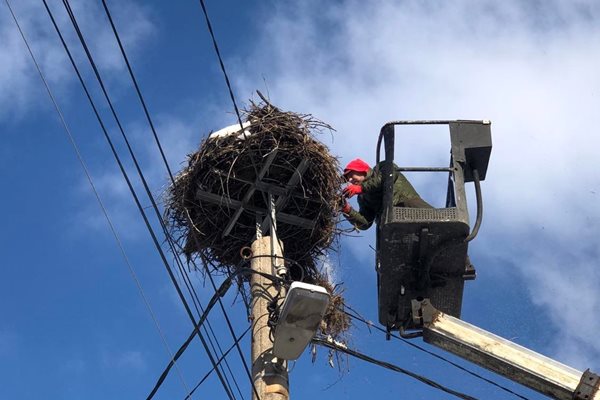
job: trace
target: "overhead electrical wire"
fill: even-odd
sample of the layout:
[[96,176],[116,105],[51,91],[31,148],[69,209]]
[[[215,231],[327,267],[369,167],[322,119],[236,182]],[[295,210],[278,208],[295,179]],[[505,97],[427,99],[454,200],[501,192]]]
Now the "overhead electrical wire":
[[[161,225],[166,235],[171,247],[171,251],[176,255],[170,238],[167,234],[167,230],[162,222],[162,219],[147,185],[135,158],[129,144],[122,127],[109,98],[91,55],[76,21],[74,14],[71,9],[68,1],[62,1],[65,6],[84,49],[101,87],[125,141],[130,151],[130,153],[146,189],[148,196],[152,202],[157,214],[157,218],[161,221]],[[202,308],[194,289],[190,290],[191,282],[188,277],[186,278],[185,269],[180,260],[176,258],[180,273],[188,291],[192,297],[197,312],[200,316],[200,310],[198,310],[198,304]],[[242,397],[241,391],[233,374],[230,369],[231,376],[238,391]],[[209,343],[213,350],[213,351],[217,352],[209,334],[208,338]],[[217,346],[221,349],[216,336],[213,332]],[[227,386],[229,386],[228,378],[224,376]],[[229,365],[226,362],[226,364],[229,369]],[[212,332],[212,327],[209,328]]]
[[[176,257],[175,259],[182,275],[185,275],[183,265],[175,253],[173,245],[155,200],[146,180],[139,164],[112,103],[102,79],[77,22],[68,0],[63,0],[63,4],[69,16],[95,75],[123,138],[127,146],[127,148],[150,201],[169,244],[172,252]],[[227,375],[220,376],[222,374],[218,371],[224,387],[229,389],[230,396],[234,398]],[[201,340],[211,361],[214,362],[213,357],[206,345],[204,337],[200,335]],[[190,283],[184,278],[184,283],[191,296]],[[198,314],[201,314],[195,301],[194,306]],[[209,336],[209,341],[214,352],[214,346]],[[235,382],[235,375],[231,377]],[[239,386],[235,383],[239,391]]]
[[[524,400],[530,400],[530,399],[496,382],[466,368],[440,355],[428,350],[423,347],[390,332],[390,336],[416,349],[432,356],[451,365],[456,368],[472,376],[498,388]],[[350,317],[363,323],[370,328],[373,328],[383,333],[389,334],[386,330],[375,324],[371,321],[369,321],[360,316],[360,314],[347,305],[344,306],[353,312],[351,314],[344,310],[339,310],[341,311]]]
[[477,398],[471,396],[448,388],[428,378],[405,369],[393,364],[373,358],[343,345],[321,338],[314,338],[313,341],[315,343],[351,356],[384,368],[407,375],[429,386],[465,400],[477,400]]
[[[243,339],[246,334],[250,331],[252,327],[250,325],[235,341],[223,355],[216,361],[218,365],[229,353],[233,348],[238,346],[241,339]],[[214,370],[214,366],[212,369],[208,371],[198,383],[188,394],[185,398],[185,400],[191,399],[191,397],[195,391],[199,388],[201,384],[205,382],[206,380]]]
[[[172,184],[175,185],[175,181],[164,151],[140,88],[115,25],[106,1],[102,0],[103,7],[107,16],[121,52],[124,59],[130,76],[134,84],[135,89],[143,109],[164,164],[168,172]],[[243,129],[241,118],[221,56],[218,47],[204,3],[202,5],[207,23],[213,42],[229,91],[241,128]],[[254,385],[254,381],[242,350],[237,344],[237,350],[243,364],[246,374],[252,385],[256,396],[260,397]],[[235,339],[236,335],[229,317],[225,308],[219,298],[220,307],[226,320],[227,325],[231,335]],[[205,263],[203,265],[214,290],[216,290],[216,286],[213,278]],[[198,297],[188,276],[187,279],[194,293],[193,297]],[[169,236],[168,232],[164,233]],[[176,252],[173,253],[177,257]]]
[[166,167],[172,183],[174,184],[174,177],[169,165],[163,148],[160,141],[146,104],[128,58],[117,30],[108,7],[106,1],[102,0],[103,7],[107,16],[118,45],[126,65],[128,71],[141,104],[157,145],[162,159]]
[[[140,92],[139,87],[131,69],[129,62],[126,58],[120,39],[119,40],[117,35],[117,40],[125,58],[127,66],[135,86],[136,90],[141,101],[148,120],[151,126],[151,128],[154,134],[155,139],[159,148],[160,152],[166,167],[168,171],[172,181],[173,181],[173,176],[165,156],[164,151],[161,145],[157,135],[153,124],[148,112],[147,107]],[[229,90],[232,101],[233,101],[237,116],[241,126],[241,120],[235,99],[233,95],[233,91],[231,90],[231,86],[222,60],[218,48],[210,22],[207,15],[205,6],[202,0],[200,2],[204,11],[207,22],[211,36],[213,40],[213,44],[217,53],[222,70]],[[414,346],[439,358],[451,363],[453,365],[473,375],[485,380],[487,382],[497,386],[521,398],[525,399],[527,398],[513,392],[509,389],[503,387],[476,374],[463,368],[456,364],[434,353],[432,353],[422,348],[411,343],[408,343]],[[94,65],[93,60],[90,59],[90,61],[98,78],[106,97],[108,96],[105,91],[103,84],[99,76],[96,68]],[[106,5],[105,0],[102,1],[109,17],[111,23],[116,36],[117,33],[109,13]],[[70,7],[68,4],[68,1],[64,1],[65,6],[67,7],[73,22],[76,24],[72,11],[69,11]],[[83,39],[80,32],[77,26],[76,29],[85,48],[85,44],[83,43]],[[107,97],[107,99],[115,117],[116,118],[115,112]],[[118,124],[123,134],[122,128],[118,119],[117,120],[117,124]],[[233,345],[239,348],[239,340]],[[217,369],[218,373],[217,365],[213,364],[213,369]],[[214,287],[214,282],[211,275],[209,275]],[[88,57],[91,57],[88,51],[86,47],[86,53],[88,54]],[[47,6],[45,0],[44,2],[49,13],[50,13]],[[229,322],[230,330],[232,328]],[[401,340],[403,339],[398,337],[394,336]],[[226,356],[224,354],[221,360]],[[382,328],[376,327],[378,330]],[[198,330],[194,329],[194,333]],[[8,6],[8,0],[6,0],[7,4]],[[230,348],[227,353],[232,349]],[[143,176],[141,180],[144,180]],[[366,323],[368,321],[362,321]],[[126,142],[128,140],[125,138]],[[135,273],[132,271],[133,275]],[[197,294],[195,296],[197,299]],[[221,307],[223,307],[222,305],[221,303]],[[194,392],[192,391],[190,394]],[[151,194],[148,195],[151,196]],[[110,219],[109,222],[110,225]],[[56,23],[55,26],[56,28]],[[64,45],[64,40],[63,43]],[[112,223],[111,226],[112,228]],[[191,285],[191,280],[190,283]],[[352,316],[355,317],[357,316]],[[210,357],[210,352],[209,355]],[[220,364],[220,359],[219,362]],[[141,175],[141,171],[140,172]]]
[[[166,158],[165,154],[155,129],[147,107],[125,51],[117,31],[106,3],[103,0],[103,5],[111,26],[133,82],[139,99],[141,103],[158,147],[163,161],[169,174],[172,183],[174,183],[174,179]],[[201,312],[198,307],[203,311],[203,309],[197,294],[191,281],[173,246],[173,241],[165,228],[164,230],[172,250],[178,264],[179,270],[186,287],[192,299],[197,312],[200,316]],[[241,391],[234,375],[226,359],[225,364],[238,391],[243,398]],[[222,354],[222,349],[209,321],[208,329],[212,334],[219,350]],[[242,359],[243,364],[249,378],[252,378],[243,355],[238,345],[238,351]],[[225,314],[229,328],[234,339],[235,335],[227,314]],[[215,352],[214,343],[208,335],[209,343]],[[211,275],[211,282],[214,289],[216,288]],[[222,311],[226,313],[224,306],[221,304]]]
[[[226,279],[215,293],[207,305],[205,310],[188,338],[178,350],[172,358],[172,359],[158,379],[155,385],[146,400],[151,400],[158,390],[168,375],[171,369],[175,364],[175,363],[183,354],[196,335],[197,332],[206,320],[210,312],[220,297],[224,296],[231,285],[232,279]],[[215,370],[220,361],[213,366]]]
[[[237,118],[243,137],[246,138],[246,131],[243,126],[241,116],[233,91],[228,74],[225,67],[214,32],[204,0],[199,0],[200,5],[204,15],[207,28],[211,37],[212,42],[220,67],[224,77],[225,81]],[[258,176],[259,171],[253,159],[250,158],[256,176]],[[263,193],[263,198],[266,204],[267,200]]]
[[8,0],[4,0],[21,36],[32,60],[48,94],[59,117],[61,123],[75,152],[79,162],[83,169],[87,179],[104,216],[107,221],[110,230],[113,236],[144,303],[153,321],[166,350],[176,368],[184,389],[188,392],[190,392],[183,376],[179,368],[175,363],[174,356],[169,346],[163,331],[157,318],[151,306],[133,266],[130,261],[114,225],[102,200],[93,181],[91,174],[75,139],[54,96],[24,33]]
[[[243,136],[246,137],[246,131],[243,125],[240,112],[233,91],[219,48],[204,0],[198,0],[202,9],[205,18],[205,22],[211,38],[212,42],[221,70],[223,74],[230,98],[232,102],[239,125]],[[249,370],[242,351],[239,346],[237,346],[239,355],[242,359],[245,366],[246,373],[252,385],[253,390],[257,398],[260,399],[260,396],[255,386],[253,377]],[[232,336],[235,336],[230,320],[226,314],[224,306],[220,304],[225,316],[228,328]],[[204,260],[202,260],[212,286],[215,286],[212,277]],[[258,175],[258,169],[253,159],[251,159],[252,166],[257,177]],[[263,193],[263,197],[266,203],[266,199]]]
[[[105,126],[86,85],[65,41],[46,0],[42,0],[48,14],[75,71],[93,110],[120,170],[133,197],[137,207],[151,236],[155,246],[168,273],[184,306],[189,317],[195,325],[195,319],[180,288],[157,238],[135,191],[131,182]],[[212,364],[214,365],[215,361],[211,354],[201,333],[198,330],[198,335],[207,353]],[[221,374],[217,369],[217,373],[226,392],[229,398],[233,400],[231,390],[227,386]]]
[[226,69],[219,49],[209,16],[207,10],[204,0],[199,0],[205,19],[206,25],[212,40],[212,43],[222,71],[233,106],[242,132],[245,137],[245,131],[242,122],[240,113]]
[[[200,318],[199,322],[186,341],[182,344],[157,381],[147,400],[151,400],[154,395],[160,387],[168,375],[175,362],[184,354],[192,340],[196,332],[207,319],[210,312],[216,303],[224,296],[231,286],[234,280],[238,275],[245,274],[258,274],[275,282],[281,283],[281,279],[279,277],[255,271],[249,268],[245,268],[239,267],[236,272],[224,280],[224,281],[212,297],[206,307],[205,311]],[[236,347],[243,336],[250,330],[251,325],[242,335],[234,339],[234,343],[232,347]],[[222,361],[232,348],[230,348],[219,360],[218,364]],[[191,392],[195,391],[199,385],[197,385]],[[213,371],[215,367],[209,371],[209,373]],[[206,377],[201,381],[202,383]]]
[[[179,272],[191,296],[198,315],[205,312],[205,309],[202,305],[189,275],[182,264],[180,260],[178,260]],[[213,329],[211,323],[207,320],[204,328],[208,336],[209,343],[215,353],[223,355],[223,351],[218,338]],[[238,384],[236,377],[231,368],[226,358],[224,362],[226,368],[238,392],[243,399],[244,397]],[[216,349],[211,338],[211,333],[216,344]],[[177,260],[178,255],[174,253],[174,256]],[[174,242],[169,234],[169,238],[174,244]],[[217,299],[221,304],[221,298]],[[216,293],[217,288],[213,285]]]
[[[132,276],[149,311],[154,321],[164,343],[171,357],[171,361],[169,369],[173,366],[183,351],[178,352],[178,356],[173,355],[170,350],[156,318],[144,294],[143,290],[135,272],[127,257],[123,247],[92,180],[86,165],[65,121],[61,111],[46,81],[16,18],[8,0],[5,0],[15,22],[26,45],[41,78],[58,113],[62,123],[77,154],[79,160],[84,170],[88,180],[107,220]],[[420,379],[418,375],[414,376],[408,371],[402,369],[391,364],[376,360],[352,350],[340,348],[329,342],[317,339],[316,342],[327,347],[333,348],[332,345],[337,350],[345,353],[399,372],[406,373],[434,387],[436,387],[462,398],[469,399],[475,398],[453,391],[442,386],[438,387],[434,381],[428,382],[427,378]],[[153,124],[128,60],[127,59],[117,32],[105,2],[105,0],[102,0],[104,6],[124,57],[130,74],[150,125],[165,165],[173,182],[173,176],[167,161]],[[395,335],[391,336],[446,362],[468,373],[523,399],[527,398],[514,392],[455,363],[408,341]],[[200,0],[217,54],[238,118],[241,126],[241,119],[229,80],[223,63],[220,54],[205,7],[204,2]],[[237,338],[232,346],[214,363],[212,368],[207,374],[193,390],[189,391],[180,373],[181,380],[189,393],[186,399],[188,399],[198,387],[210,374],[214,370],[218,370],[217,366],[223,361],[229,352],[235,347],[239,347],[239,342],[250,329],[249,327],[244,333]],[[186,342],[184,350],[190,342],[194,335],[199,332],[199,328],[207,317],[205,317],[199,321],[194,330],[192,335]],[[378,327],[356,315],[348,313],[346,314],[383,332],[382,328]],[[93,68],[96,73],[103,90],[108,97],[105,90],[92,59],[90,57],[90,62]],[[47,10],[58,33],[61,35],[48,7],[45,0],[43,0]],[[66,6],[74,24],[76,23],[67,1],[63,1]],[[202,310],[206,316],[214,304],[214,301],[210,306]],[[80,32],[76,25],[76,29],[84,47],[86,47]],[[61,36],[65,51],[69,52]],[[107,96],[113,115],[115,112]],[[122,131],[120,124],[115,114],[117,123]],[[214,287],[214,282],[210,273],[209,275]],[[90,97],[90,100],[95,112],[96,110]],[[76,67],[69,53],[72,64]],[[99,117],[96,111],[99,122],[103,125]],[[86,93],[89,99],[89,94],[86,88]],[[86,48],[86,53],[91,56]],[[77,73],[81,81],[81,76]],[[232,329],[231,325],[229,324],[230,329]]]

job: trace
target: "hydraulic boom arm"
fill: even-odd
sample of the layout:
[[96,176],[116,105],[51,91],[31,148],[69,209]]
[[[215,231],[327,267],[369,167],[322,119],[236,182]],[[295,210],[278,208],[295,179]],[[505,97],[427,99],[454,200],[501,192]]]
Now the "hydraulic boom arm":
[[562,400],[600,400],[600,377],[589,370],[582,372],[525,348],[437,310],[431,304],[427,298],[421,301],[413,300],[412,307],[413,322],[418,326],[422,327],[424,341],[484,367],[532,389],[551,397]]

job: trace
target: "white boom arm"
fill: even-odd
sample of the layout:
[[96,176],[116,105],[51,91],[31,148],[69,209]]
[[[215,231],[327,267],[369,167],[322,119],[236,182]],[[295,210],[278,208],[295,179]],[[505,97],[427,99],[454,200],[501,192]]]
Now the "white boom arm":
[[413,322],[418,326],[422,327],[424,341],[495,372],[521,384],[553,398],[564,400],[600,400],[600,377],[589,370],[582,372],[525,348],[437,310],[431,304],[427,298],[421,301],[413,300]]

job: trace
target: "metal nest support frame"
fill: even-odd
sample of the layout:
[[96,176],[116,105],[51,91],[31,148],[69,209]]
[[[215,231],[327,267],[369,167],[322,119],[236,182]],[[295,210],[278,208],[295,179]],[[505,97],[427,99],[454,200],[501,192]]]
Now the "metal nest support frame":
[[[271,240],[271,249],[275,249],[273,245],[277,240],[277,218],[285,223],[305,229],[314,229],[315,221],[280,211],[285,207],[293,193],[293,190],[297,187],[308,167],[308,160],[304,158],[295,169],[291,177],[284,186],[263,182],[264,178],[268,173],[278,153],[278,149],[274,149],[266,158],[259,171],[255,180],[248,189],[241,200],[232,199],[227,196],[221,196],[198,189],[196,194],[199,199],[235,209],[234,213],[222,232],[221,238],[228,236],[244,211],[256,213],[256,239],[270,233]],[[257,190],[267,194],[268,198],[266,209],[250,205],[250,201]],[[273,262],[274,272],[279,276],[287,274],[287,270],[282,260],[274,257]]]
[[[263,182],[262,180],[267,174],[277,154],[277,150],[275,150],[266,157],[265,162],[261,167],[256,179],[241,200],[232,199],[227,196],[214,194],[197,188],[196,194],[197,198],[201,200],[228,207],[236,210],[223,231],[221,237],[225,237],[229,235],[240,217],[244,211],[254,212],[258,216],[265,215],[265,219],[261,222],[260,227],[257,231],[257,235],[261,236],[270,230],[271,226],[270,222],[271,218],[270,215],[274,215],[283,222],[306,229],[312,229],[315,225],[315,221],[294,215],[281,212],[291,196],[294,188],[300,183],[302,176],[308,167],[308,162],[305,158],[295,170],[292,176],[284,187],[270,183]],[[266,209],[248,204],[254,194],[257,190],[268,194],[270,199],[278,196],[276,201]]]

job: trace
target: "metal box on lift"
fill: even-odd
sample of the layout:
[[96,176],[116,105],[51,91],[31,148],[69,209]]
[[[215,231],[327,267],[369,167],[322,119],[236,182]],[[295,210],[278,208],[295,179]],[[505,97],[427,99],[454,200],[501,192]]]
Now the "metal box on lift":
[[[411,300],[429,298],[434,306],[443,312],[459,318],[461,310],[464,281],[475,277],[475,271],[466,263],[468,243],[476,234],[482,218],[482,203],[479,182],[485,178],[491,150],[490,121],[457,120],[453,121],[401,121],[389,122],[382,127],[378,144],[377,157],[379,158],[381,142],[383,138],[386,159],[380,164],[383,178],[383,206],[377,229],[377,260],[379,321],[389,329],[404,331],[411,328]],[[410,167],[398,168],[398,172],[407,171],[443,172],[448,174],[448,188],[445,208],[413,208],[397,207],[393,204],[394,154],[395,128],[402,125],[448,125],[450,130],[451,154],[449,167]],[[464,182],[475,182],[477,201],[477,218],[472,232],[470,228]]]

